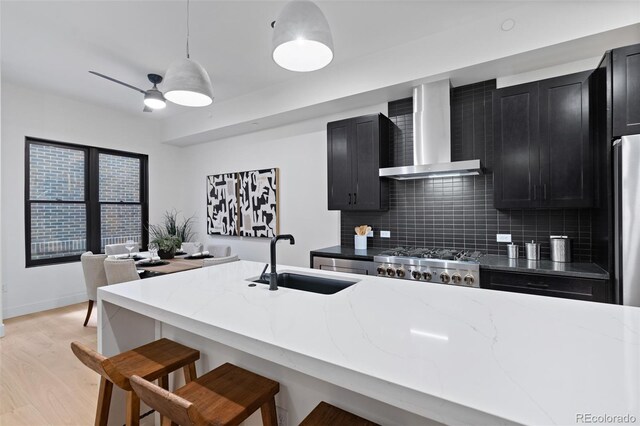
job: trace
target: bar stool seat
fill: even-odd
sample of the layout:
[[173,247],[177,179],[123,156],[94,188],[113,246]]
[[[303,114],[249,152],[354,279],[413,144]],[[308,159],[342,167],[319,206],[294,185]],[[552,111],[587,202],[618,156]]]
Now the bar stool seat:
[[88,347],[78,342],[71,342],[71,349],[81,362],[101,376],[95,425],[107,425],[113,384],[127,391],[126,422],[128,426],[135,426],[139,424],[140,406],[139,397],[133,392],[129,378],[135,374],[148,380],[157,380],[162,388],[168,389],[168,374],[183,367],[186,383],[196,378],[195,369],[195,363],[200,357],[199,351],[164,338],[108,358]]
[[143,401],[175,424],[184,425],[238,425],[260,408],[264,426],[277,426],[277,419],[275,403],[275,396],[279,391],[279,383],[226,362],[221,366],[200,377],[171,393],[137,376],[132,376],[131,383],[134,390]]
[[300,424],[300,426],[323,426],[327,425],[338,426],[379,426],[378,424],[341,409],[323,401],[314,408],[314,409]]

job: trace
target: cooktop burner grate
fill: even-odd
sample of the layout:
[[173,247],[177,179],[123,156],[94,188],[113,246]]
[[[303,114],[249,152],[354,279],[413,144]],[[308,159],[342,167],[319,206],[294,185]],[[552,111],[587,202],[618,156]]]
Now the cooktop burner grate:
[[478,260],[484,253],[477,251],[459,250],[436,248],[404,247],[396,247],[382,252],[378,256],[389,256],[432,259],[446,260],[469,261],[474,262]]

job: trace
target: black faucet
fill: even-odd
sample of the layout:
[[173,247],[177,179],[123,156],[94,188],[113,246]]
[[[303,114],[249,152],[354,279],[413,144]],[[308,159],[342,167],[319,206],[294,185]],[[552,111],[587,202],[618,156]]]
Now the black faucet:
[[276,261],[276,243],[280,240],[289,240],[291,245],[295,244],[295,240],[293,236],[289,234],[283,234],[275,236],[271,239],[270,248],[270,260],[271,270],[269,280],[269,290],[273,291],[278,290],[277,282]]

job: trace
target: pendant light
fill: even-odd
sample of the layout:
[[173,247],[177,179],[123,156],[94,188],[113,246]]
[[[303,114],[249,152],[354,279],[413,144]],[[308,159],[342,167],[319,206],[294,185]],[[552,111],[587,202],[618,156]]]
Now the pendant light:
[[175,61],[172,63],[166,73],[164,87],[165,91],[164,96],[167,100],[180,105],[192,107],[200,107],[210,105],[213,101],[213,90],[209,76],[204,68],[197,62],[190,59],[189,46],[189,0],[187,0],[187,30],[186,57]]
[[275,22],[272,43],[273,47],[272,54],[273,60],[281,67],[291,71],[306,72],[318,70],[328,65],[333,60],[333,42],[330,27],[324,15],[317,5],[309,0],[293,0],[286,4]]

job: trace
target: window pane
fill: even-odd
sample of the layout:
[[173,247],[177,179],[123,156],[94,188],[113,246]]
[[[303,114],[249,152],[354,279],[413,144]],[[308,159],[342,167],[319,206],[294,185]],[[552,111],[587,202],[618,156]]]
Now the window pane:
[[100,202],[140,202],[140,159],[136,158],[106,154],[99,154],[99,196]]
[[105,245],[112,244],[124,243],[128,240],[132,240],[140,244],[142,240],[141,213],[141,205],[117,205],[107,204],[101,206],[101,251],[104,252]]
[[61,257],[80,254],[86,251],[86,208],[84,204],[38,203],[31,203],[31,258],[35,260]]
[[74,149],[31,143],[29,147],[30,173],[30,200],[39,200],[85,201],[85,185],[84,187],[85,169],[85,151]]

